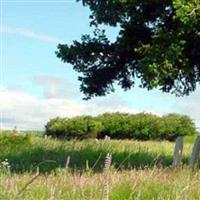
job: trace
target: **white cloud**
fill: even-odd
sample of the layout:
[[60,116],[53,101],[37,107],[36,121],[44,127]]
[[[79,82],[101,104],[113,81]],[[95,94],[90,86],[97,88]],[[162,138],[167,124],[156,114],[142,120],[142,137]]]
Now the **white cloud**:
[[[58,116],[63,117],[70,117],[80,115],[95,115],[106,112],[114,112],[119,111],[136,113],[138,111],[134,109],[130,109],[122,104],[123,103],[113,106],[106,104],[102,103],[104,100],[98,102],[102,102],[99,104],[98,103],[85,101],[81,102],[76,101],[62,98],[52,98],[48,99],[42,98],[42,99],[31,95],[23,91],[13,89],[5,87],[1,87],[1,103],[3,107],[3,115],[2,120],[3,128],[7,128],[11,129],[15,126],[20,129],[42,129],[47,121],[51,118]],[[101,106],[98,105],[102,104]]]
[[74,86],[72,83],[65,79],[59,77],[47,75],[38,75],[33,78],[33,82],[42,87],[43,89],[43,94],[45,98],[63,98],[68,96],[73,97],[75,96],[78,91],[73,90]]
[[0,28],[0,32],[3,33],[15,34],[30,38],[31,38],[45,42],[50,43],[58,44],[59,43],[65,43],[62,40],[56,37],[42,33],[38,33],[33,31],[21,28],[17,28],[5,27],[4,26]]
[[[44,128],[44,126],[49,119],[59,116],[62,117],[71,117],[79,115],[95,115],[100,114],[106,112],[118,112],[116,111],[132,113],[142,112],[144,110],[133,109],[135,108],[130,108],[128,103],[115,94],[106,97],[90,100],[92,101],[81,101],[75,100],[71,98],[58,97],[46,98],[42,98],[36,97],[22,90],[17,89],[13,87],[0,87],[1,95],[1,104],[3,108],[3,116],[1,120],[4,128],[12,129],[15,125],[19,129],[28,129],[26,130],[34,129],[38,130]],[[176,112],[182,114],[186,114],[193,118],[198,126],[200,124],[200,107],[199,105],[200,93],[198,90],[196,93],[188,97],[176,100],[176,104],[174,106],[169,112]],[[159,113],[152,110],[146,111],[155,114],[160,115],[165,113]]]

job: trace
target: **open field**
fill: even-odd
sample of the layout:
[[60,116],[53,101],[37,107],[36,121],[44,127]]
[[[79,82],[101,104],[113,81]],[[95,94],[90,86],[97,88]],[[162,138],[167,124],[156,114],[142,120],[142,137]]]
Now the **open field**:
[[[185,138],[183,162],[184,165],[176,169],[171,168],[173,153],[174,143],[165,141],[147,141],[143,142],[126,140],[120,141],[115,140],[111,141],[98,141],[94,140],[74,141],[64,141],[36,136],[31,135],[22,137],[18,135],[14,135],[8,138],[1,134],[0,141],[0,159],[1,163],[0,172],[0,199],[28,199],[45,200],[53,199],[86,200],[107,199],[111,200],[154,199],[200,199],[200,174],[198,170],[193,171],[186,166],[187,162],[192,150],[192,142],[195,138]],[[104,168],[105,158],[108,152],[112,154],[112,164],[107,172]]]

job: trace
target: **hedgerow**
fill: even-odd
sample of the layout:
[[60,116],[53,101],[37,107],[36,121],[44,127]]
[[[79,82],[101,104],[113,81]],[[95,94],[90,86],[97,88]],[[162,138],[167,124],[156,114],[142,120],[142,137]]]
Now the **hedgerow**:
[[173,140],[179,136],[193,135],[197,133],[195,125],[191,118],[185,115],[175,114],[171,114],[165,115],[161,117],[153,114],[147,113],[130,114],[126,113],[121,113],[105,113],[101,115],[95,117],[89,116],[82,116],[71,118],[55,118],[50,120],[45,127],[46,129],[46,134],[50,136],[69,139],[75,139],[100,138],[104,138],[105,135],[109,136],[113,139],[137,139],[141,140],[158,139],[162,139]]

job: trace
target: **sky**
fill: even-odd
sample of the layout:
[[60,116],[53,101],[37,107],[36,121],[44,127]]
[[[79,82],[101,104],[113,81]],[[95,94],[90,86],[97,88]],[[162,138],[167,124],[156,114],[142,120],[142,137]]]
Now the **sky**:
[[[81,34],[92,34],[93,29],[89,25],[89,20],[90,10],[74,0],[47,0],[34,0],[28,0],[24,1],[16,0],[1,0],[1,25],[0,29],[1,37],[1,80],[0,84],[1,98],[1,129],[12,129],[16,126],[18,129],[29,130],[42,130],[49,119],[56,117],[71,117],[79,115],[97,115],[106,112],[127,112],[131,113],[146,112],[162,115],[170,113],[188,114],[199,128],[200,124],[200,108],[199,104],[200,94],[200,87],[198,86],[195,92],[189,96],[183,97],[175,97],[174,95],[163,93],[156,89],[149,91],[137,87],[125,92],[117,86],[115,93],[102,97],[96,97],[88,101],[82,100],[84,96],[79,90],[78,74],[75,72],[70,64],[63,63],[56,57],[55,52],[59,43],[64,44],[70,44],[75,40],[80,40]],[[110,40],[114,40],[119,30],[116,28],[104,27]]]

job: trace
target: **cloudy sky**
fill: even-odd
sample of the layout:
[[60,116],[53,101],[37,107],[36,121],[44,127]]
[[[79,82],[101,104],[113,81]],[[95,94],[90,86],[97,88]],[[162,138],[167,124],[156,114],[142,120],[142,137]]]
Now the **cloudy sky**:
[[[18,0],[1,0],[1,81],[0,85],[1,97],[1,128],[6,128],[11,129],[15,126],[20,129],[43,129],[46,122],[51,118],[58,116],[66,116],[70,117],[78,115],[87,114],[95,115],[105,112],[113,112],[118,111],[135,113],[138,112],[151,112],[160,115],[168,113],[173,113],[188,114],[200,127],[200,108],[199,104],[200,94],[200,87],[192,94],[188,97],[178,98],[170,94],[164,94],[158,90],[149,91],[136,87],[129,91],[125,92],[116,87],[116,92],[105,97],[95,98],[89,101],[82,100],[83,96],[79,91],[79,83],[77,80],[78,74],[73,71],[72,66],[62,63],[55,55],[56,48],[58,43],[65,43],[70,44],[72,41],[80,38],[82,34],[91,34],[92,30],[89,26],[89,17],[90,11],[74,0],[53,1],[49,1],[28,0],[24,1]],[[118,30],[111,28],[106,28],[107,34],[111,40],[115,39]]]

